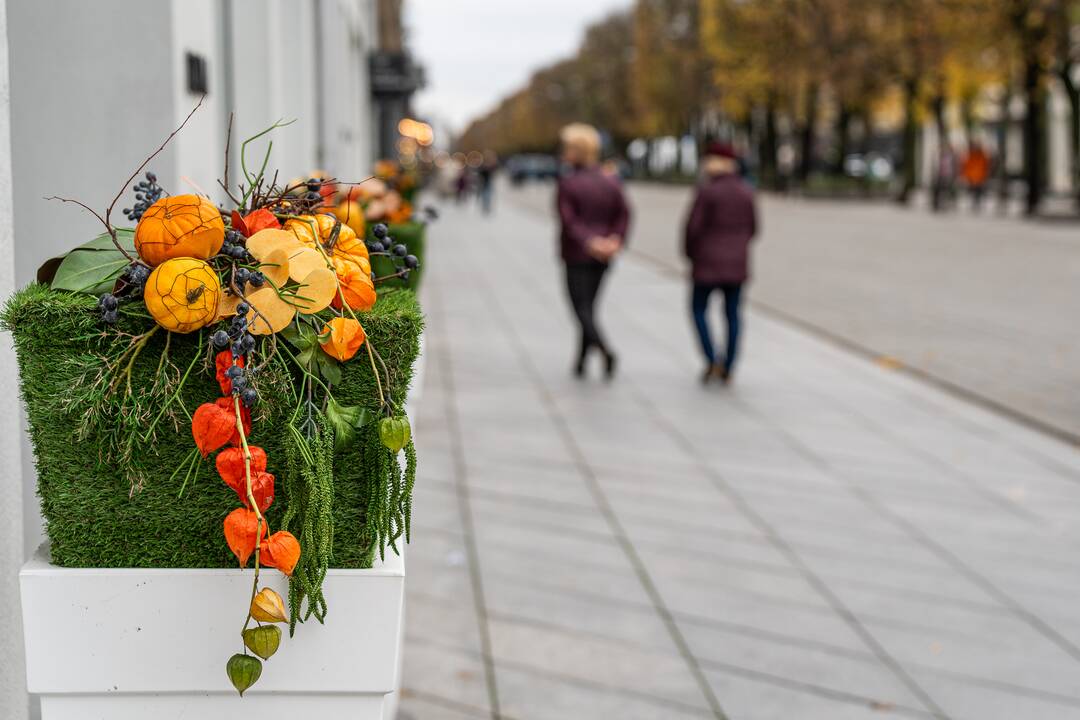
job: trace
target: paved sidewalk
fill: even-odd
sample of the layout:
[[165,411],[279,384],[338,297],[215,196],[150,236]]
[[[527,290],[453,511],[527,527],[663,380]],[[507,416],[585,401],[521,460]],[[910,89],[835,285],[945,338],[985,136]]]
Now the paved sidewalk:
[[623,361],[615,383],[576,382],[568,374],[574,341],[553,250],[554,227],[540,215],[505,205],[489,220],[468,209],[448,208],[431,233],[424,302],[428,315],[426,384],[416,426],[422,454],[408,564],[403,720],[482,718],[614,719],[721,718],[744,720],[934,717],[968,720],[1080,718],[1080,452],[754,312],[749,312],[743,361],[733,387],[702,389],[681,283],[644,261],[627,258],[614,271],[603,305],[607,330]]

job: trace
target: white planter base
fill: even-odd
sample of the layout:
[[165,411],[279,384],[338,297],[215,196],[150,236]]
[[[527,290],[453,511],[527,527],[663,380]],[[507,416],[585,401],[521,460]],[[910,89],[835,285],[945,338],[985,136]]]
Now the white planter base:
[[[242,712],[264,720],[294,720],[298,717],[325,720],[384,720],[385,697],[399,686],[404,574],[404,559],[392,554],[369,570],[330,570],[324,585],[329,610],[325,626],[311,620],[288,638],[287,628],[278,653],[264,664],[261,680],[240,699],[226,677],[225,663],[232,654],[243,650],[239,634],[251,592],[252,571],[200,569],[74,569],[51,566],[44,545],[20,572],[28,690],[41,696],[42,720],[233,720]],[[270,569],[261,574],[262,582],[286,596],[287,580],[278,572]]]

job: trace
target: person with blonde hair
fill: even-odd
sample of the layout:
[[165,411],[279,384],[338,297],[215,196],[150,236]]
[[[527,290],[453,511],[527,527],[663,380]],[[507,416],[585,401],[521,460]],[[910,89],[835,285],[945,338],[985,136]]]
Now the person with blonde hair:
[[569,298],[580,327],[580,343],[574,373],[578,378],[585,375],[587,355],[595,348],[603,356],[605,377],[610,380],[615,374],[616,357],[600,331],[596,317],[596,302],[603,279],[612,261],[625,245],[629,219],[629,208],[619,184],[602,172],[599,166],[601,139],[596,129],[584,123],[573,123],[563,128],[559,135],[566,172],[559,178],[557,192],[557,209],[561,225],[560,236],[560,253],[566,269],[566,280]]

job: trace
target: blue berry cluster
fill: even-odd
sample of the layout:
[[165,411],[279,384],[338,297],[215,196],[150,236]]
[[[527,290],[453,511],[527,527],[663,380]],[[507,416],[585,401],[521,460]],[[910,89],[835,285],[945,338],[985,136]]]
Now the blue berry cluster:
[[[373,226],[372,232],[376,239],[366,244],[370,253],[386,253],[394,262],[398,277],[408,279],[410,271],[419,267],[419,261],[417,257],[408,253],[407,247],[403,244],[395,242],[389,234],[388,228],[383,222]],[[401,267],[396,264],[400,259]]]
[[135,184],[132,189],[136,192],[136,202],[132,208],[126,208],[122,211],[129,221],[137,221],[141,219],[145,211],[164,194],[164,190],[157,183],[157,176],[152,172],[145,172],[145,179]]
[[211,341],[215,349],[220,350],[232,349],[233,365],[225,371],[230,379],[233,393],[239,396],[245,407],[253,407],[258,399],[257,391],[248,385],[249,379],[244,369],[237,362],[238,358],[247,354],[254,349],[256,342],[254,337],[248,330],[248,321],[246,316],[251,307],[246,303],[240,303],[237,307],[237,315],[233,317],[228,330],[219,330],[211,336]]

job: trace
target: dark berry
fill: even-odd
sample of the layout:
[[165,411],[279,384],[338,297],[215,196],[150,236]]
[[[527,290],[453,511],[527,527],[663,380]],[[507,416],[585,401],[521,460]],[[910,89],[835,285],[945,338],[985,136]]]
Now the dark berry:
[[250,308],[249,304],[245,302],[242,302],[237,305],[236,309],[238,316],[242,320],[246,323],[246,314],[249,312]]
[[240,268],[235,271],[235,280],[238,285],[242,286],[246,284],[249,279],[250,275],[249,271],[245,268]]
[[243,344],[242,340],[237,339],[233,342],[231,347],[231,351],[234,356],[240,356],[244,354]]
[[252,286],[259,287],[263,286],[265,281],[265,277],[263,273],[258,271],[252,272],[249,276],[248,281]]
[[377,239],[381,240],[387,236],[388,230],[387,226],[383,223],[379,223],[374,225],[372,229],[372,233]]
[[321,201],[321,196],[318,192],[310,191],[303,196],[305,200],[311,203],[315,203]]
[[211,339],[215,349],[222,350],[229,346],[229,338],[228,333],[223,330],[219,330],[213,334]]
[[245,388],[241,393],[241,400],[246,408],[251,408],[258,401],[258,393],[252,388]]
[[247,381],[246,377],[242,374],[235,377],[231,378],[231,384],[233,392],[237,392],[241,390],[246,387]]
[[239,366],[235,364],[226,369],[225,374],[229,379],[234,379],[243,375],[244,370]]
[[99,300],[99,304],[102,309],[107,311],[114,310],[118,307],[118,302],[116,297],[110,293],[106,293],[101,296]]
[[108,324],[112,324],[116,323],[118,319],[118,315],[116,310],[107,310],[102,313],[102,321]]
[[408,251],[406,246],[402,244],[398,244],[393,247],[392,252],[396,255],[400,257],[406,256]]
[[408,280],[408,279],[410,275],[410,270],[408,269],[404,269],[399,272],[399,277],[403,280]]
[[254,349],[256,342],[255,337],[250,334],[245,334],[241,339],[244,349],[245,354],[249,352]]
[[308,191],[316,192],[321,188],[321,183],[318,179],[314,178],[308,178],[306,185]]
[[410,269],[416,269],[419,265],[419,261],[417,257],[413,255],[407,255],[404,259],[404,263],[406,267]]
[[381,242],[373,241],[366,244],[369,251],[374,253],[383,252],[385,248],[383,246]]
[[156,184],[157,178],[155,173],[149,171],[145,173],[146,179],[152,184]]
[[238,231],[234,230],[230,230],[226,232],[226,241],[232,244],[239,244],[243,240],[243,236]]
[[230,248],[229,254],[234,258],[239,259],[243,259],[246,254],[246,250],[243,246],[235,245]]

